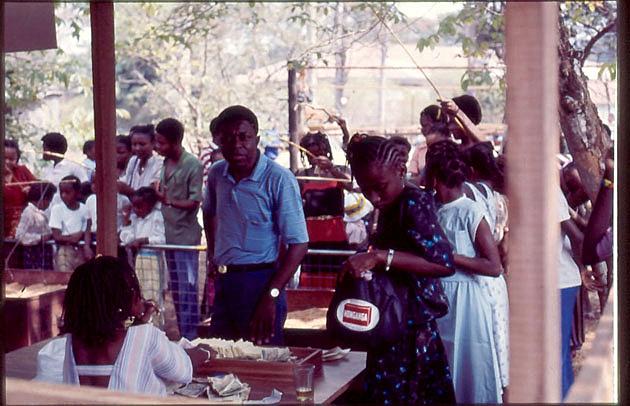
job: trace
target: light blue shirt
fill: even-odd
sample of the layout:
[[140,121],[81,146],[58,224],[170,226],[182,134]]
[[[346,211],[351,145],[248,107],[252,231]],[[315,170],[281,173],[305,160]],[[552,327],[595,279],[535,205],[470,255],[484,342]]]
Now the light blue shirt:
[[207,191],[203,209],[207,216],[216,216],[217,226],[215,235],[214,262],[221,265],[264,263],[274,262],[278,256],[279,241],[286,244],[308,243],[308,237],[299,187],[296,179],[290,171],[259,153],[259,158],[251,175],[237,183],[228,171],[228,162],[224,160],[215,163],[208,172]]

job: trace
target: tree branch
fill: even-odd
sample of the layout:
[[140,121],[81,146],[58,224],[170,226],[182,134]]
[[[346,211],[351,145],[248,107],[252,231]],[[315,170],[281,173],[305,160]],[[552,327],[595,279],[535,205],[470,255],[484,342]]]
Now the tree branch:
[[612,30],[616,27],[617,19],[615,18],[610,24],[605,27],[591,38],[584,48],[581,55],[580,60],[580,65],[583,66],[586,60],[590,54],[592,49],[596,42],[600,39],[606,34]]

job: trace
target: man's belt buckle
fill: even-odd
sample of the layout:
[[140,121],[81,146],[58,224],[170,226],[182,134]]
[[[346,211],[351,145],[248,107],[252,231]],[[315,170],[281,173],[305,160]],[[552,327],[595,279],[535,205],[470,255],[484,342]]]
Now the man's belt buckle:
[[227,273],[227,265],[219,265],[217,268],[218,273],[223,274]]

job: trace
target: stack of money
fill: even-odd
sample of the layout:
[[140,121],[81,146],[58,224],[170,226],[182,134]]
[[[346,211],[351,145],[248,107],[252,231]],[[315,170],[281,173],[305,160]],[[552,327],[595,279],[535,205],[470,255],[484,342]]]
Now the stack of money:
[[238,377],[233,374],[228,374],[222,376],[212,377],[208,377],[208,381],[212,390],[213,391],[207,390],[208,396],[211,399],[217,395],[225,400],[227,397],[236,400],[244,401],[248,399],[251,389],[249,385],[240,381]]
[[216,351],[218,359],[243,359],[269,361],[285,362],[289,360],[291,356],[290,350],[286,347],[260,347],[256,346],[251,342],[240,339],[237,341],[214,338],[204,339],[198,338],[191,342],[192,345],[206,344]]

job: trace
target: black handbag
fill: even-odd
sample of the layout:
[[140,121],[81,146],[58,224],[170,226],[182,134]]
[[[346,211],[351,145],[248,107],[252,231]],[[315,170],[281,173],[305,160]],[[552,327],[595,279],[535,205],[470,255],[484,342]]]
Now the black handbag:
[[334,340],[353,347],[362,347],[373,348],[395,343],[400,340],[405,331],[409,312],[408,299],[410,290],[408,279],[405,274],[378,272],[373,272],[372,278],[369,282],[362,278],[354,278],[351,274],[346,274],[342,281],[338,284],[327,312],[327,330]]

